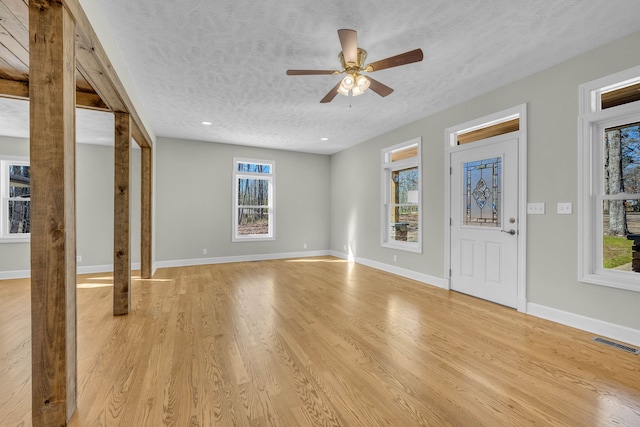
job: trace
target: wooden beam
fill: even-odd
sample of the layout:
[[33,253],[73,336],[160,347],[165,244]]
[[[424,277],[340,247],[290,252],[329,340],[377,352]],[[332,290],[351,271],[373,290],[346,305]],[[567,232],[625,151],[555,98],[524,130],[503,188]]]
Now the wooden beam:
[[27,100],[29,99],[29,83],[25,81],[20,81],[5,79],[0,79],[0,96],[8,98],[20,99]]
[[131,176],[131,122],[130,115],[126,113],[115,113],[115,141],[114,194],[114,279],[113,304],[113,315],[123,315],[128,313],[131,305],[131,242],[130,225],[131,221],[130,198]]
[[122,83],[112,66],[99,40],[78,0],[62,0],[76,21],[76,44],[77,66],[81,73],[111,110],[129,113],[134,124],[134,138],[140,147],[152,147],[152,141]]
[[76,91],[76,106],[80,108],[87,109],[102,111],[111,111],[107,106],[97,94],[88,92],[80,91]]
[[[0,97],[12,98],[14,99],[29,100],[29,83],[25,81],[19,81],[4,79],[0,79]],[[80,91],[76,91],[76,107],[81,108],[103,111],[110,111],[97,94]]]
[[32,420],[34,426],[65,426],[77,408],[76,251],[75,190],[75,52],[74,45],[75,27],[73,19],[57,0],[29,0],[30,32],[30,168],[32,184],[31,203],[31,312],[32,334]]
[[153,176],[152,149],[144,147],[141,150],[141,237],[141,277],[144,279],[150,279],[152,276],[152,188]]

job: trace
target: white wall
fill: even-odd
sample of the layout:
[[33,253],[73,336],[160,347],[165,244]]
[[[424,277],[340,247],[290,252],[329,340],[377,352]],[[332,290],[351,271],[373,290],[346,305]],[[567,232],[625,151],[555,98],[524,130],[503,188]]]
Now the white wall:
[[[327,251],[330,237],[329,204],[330,156],[262,149],[215,143],[163,138],[158,138],[156,149],[156,207],[157,229],[156,253],[159,266],[182,265],[204,262],[218,262],[221,258],[236,257],[240,259],[248,259],[253,256],[276,256],[280,254]],[[272,241],[252,242],[232,242],[232,227],[233,157],[240,157],[264,160],[276,160],[276,239]],[[205,247],[209,253],[203,254]],[[306,242],[307,249],[302,248]]]
[[[640,293],[581,283],[577,282],[577,142],[578,86],[593,79],[639,65],[640,32],[577,57],[566,62],[365,142],[333,156],[331,194],[332,213],[331,250],[343,253],[343,245],[349,244],[356,257],[375,263],[388,264],[436,278],[443,278],[444,210],[444,130],[449,127],[524,103],[528,103],[528,202],[547,202],[547,215],[528,216],[527,245],[527,297],[530,304],[572,315],[576,320],[581,316],[603,322],[640,330]],[[413,254],[380,247],[380,175],[379,166],[381,149],[419,136],[423,137],[424,254]],[[573,202],[574,215],[557,215],[554,208],[557,202]],[[398,255],[398,262],[394,264],[392,260],[394,254]]]

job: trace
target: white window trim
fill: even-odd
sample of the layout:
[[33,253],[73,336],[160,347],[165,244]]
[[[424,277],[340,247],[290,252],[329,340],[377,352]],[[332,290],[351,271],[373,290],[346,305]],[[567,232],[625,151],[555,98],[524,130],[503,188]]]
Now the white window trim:
[[[276,233],[275,228],[276,221],[275,214],[275,174],[276,162],[273,160],[265,160],[233,157],[233,175],[232,216],[233,220],[232,229],[232,242],[250,242],[275,240]],[[265,235],[237,235],[238,213],[238,180],[241,178],[257,178],[267,180],[269,184],[269,234]],[[270,166],[270,173],[239,172],[237,167],[239,163],[261,164]]]
[[[386,147],[381,150],[381,238],[381,246],[388,248],[410,252],[418,253],[422,253],[422,220],[423,216],[422,197],[422,138],[418,137],[390,147]],[[390,198],[388,182],[392,171],[418,166],[418,242],[404,242],[389,239],[389,222],[387,217],[389,210],[388,206]],[[410,158],[397,161],[392,163],[386,161],[387,155],[392,152],[413,145],[417,145],[417,156]]]
[[598,189],[601,183],[602,153],[595,149],[601,145],[601,130],[612,122],[621,123],[631,123],[640,121],[640,101],[621,105],[602,110],[600,96],[604,92],[629,85],[640,81],[640,66],[627,70],[580,85],[579,91],[580,107],[578,122],[578,277],[580,282],[640,292],[640,275],[603,268],[600,264],[602,255],[601,238],[603,233],[601,199]]
[[0,243],[21,243],[30,242],[30,233],[16,234],[12,235],[8,233],[8,221],[7,217],[8,213],[9,189],[9,165],[30,165],[29,158],[25,157],[3,156],[0,159],[0,174],[2,174],[0,181]]

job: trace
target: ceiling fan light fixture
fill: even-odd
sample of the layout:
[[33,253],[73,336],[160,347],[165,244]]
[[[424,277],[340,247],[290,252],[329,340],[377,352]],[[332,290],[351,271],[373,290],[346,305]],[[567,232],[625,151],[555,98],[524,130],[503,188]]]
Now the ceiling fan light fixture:
[[343,85],[340,85],[338,88],[337,92],[342,95],[347,96],[349,95],[349,90],[344,88]]
[[359,76],[358,76],[356,80],[356,84],[357,88],[363,92],[367,89],[368,89],[370,85],[370,80],[366,77],[361,75]]
[[359,86],[355,86],[352,90],[352,96],[358,96],[364,93],[365,90],[360,88]]
[[352,74],[347,74],[343,79],[341,85],[341,87],[348,91],[349,90],[353,88],[355,84],[355,78]]

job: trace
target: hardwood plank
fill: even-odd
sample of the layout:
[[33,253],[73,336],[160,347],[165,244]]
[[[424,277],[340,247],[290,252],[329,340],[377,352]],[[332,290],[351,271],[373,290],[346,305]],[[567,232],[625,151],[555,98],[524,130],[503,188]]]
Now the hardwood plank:
[[[111,317],[112,275],[84,275],[78,277],[79,390],[78,411],[69,426],[123,425],[279,426],[344,425],[362,426],[467,425],[640,425],[640,372],[638,356],[592,342],[590,334],[519,313],[514,310],[330,257],[310,258],[159,269],[152,280],[133,279],[133,310],[128,316]],[[21,385],[29,382],[27,365],[29,309],[19,302],[28,299],[28,279],[0,282],[0,369],[14,374],[8,388],[0,375],[0,425],[18,425],[29,413],[28,391]]]
[[74,22],[62,5],[56,2],[31,0],[29,8],[30,30],[30,159],[32,184],[31,203],[31,279],[32,367],[32,420],[34,426],[53,425],[64,425],[74,413],[77,403],[76,310],[75,157],[75,89]]
[[9,0],[5,1],[3,0],[0,4],[0,14],[3,18],[0,22],[0,27],[4,29],[6,33],[10,34],[23,48],[28,49],[30,45],[29,34],[29,19],[25,19],[24,13],[26,10],[19,8],[15,8],[12,1]]
[[131,183],[131,122],[130,115],[126,113],[114,113],[115,136],[114,141],[114,266],[114,288],[113,311],[114,315],[128,314],[131,304],[131,232],[131,207],[130,193]]

